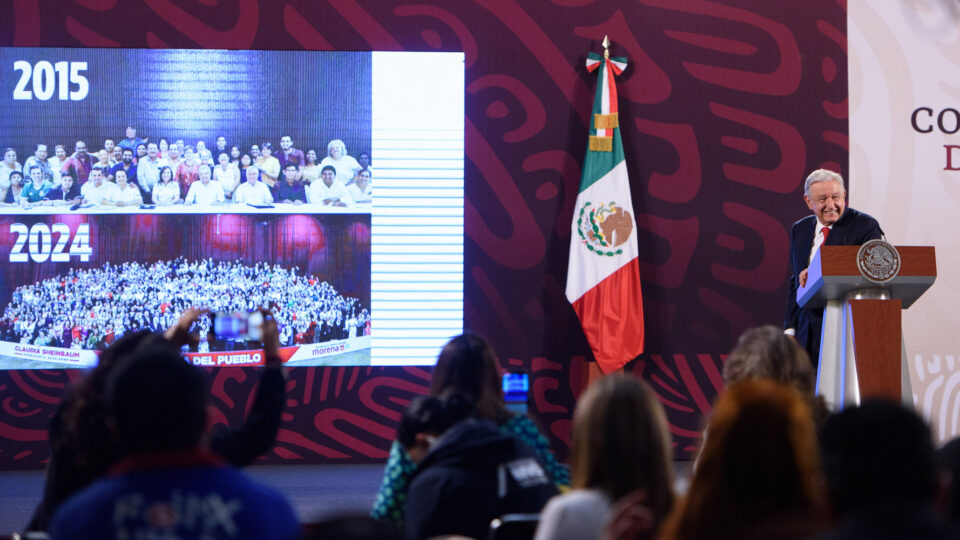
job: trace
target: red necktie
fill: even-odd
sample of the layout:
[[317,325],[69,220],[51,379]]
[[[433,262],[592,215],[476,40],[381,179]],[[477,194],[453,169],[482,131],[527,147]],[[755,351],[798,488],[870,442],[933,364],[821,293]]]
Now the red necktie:
[[829,235],[831,229],[828,227],[823,227],[822,230],[823,235],[824,239],[824,245]]

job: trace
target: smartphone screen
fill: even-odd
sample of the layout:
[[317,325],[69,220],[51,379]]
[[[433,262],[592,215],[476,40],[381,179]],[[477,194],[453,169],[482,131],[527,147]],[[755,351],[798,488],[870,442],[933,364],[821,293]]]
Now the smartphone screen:
[[262,334],[261,330],[264,319],[263,314],[259,311],[255,311],[248,314],[247,319],[247,333],[246,340],[261,341],[262,339]]
[[502,378],[502,385],[505,404],[509,410],[520,413],[527,413],[527,407],[529,388],[529,378],[526,372],[512,371],[507,371]]
[[261,328],[263,321],[263,314],[258,311],[247,313],[234,313],[224,312],[216,313],[213,317],[213,328],[214,332],[219,339],[229,341],[233,340],[238,341],[260,341],[262,337]]

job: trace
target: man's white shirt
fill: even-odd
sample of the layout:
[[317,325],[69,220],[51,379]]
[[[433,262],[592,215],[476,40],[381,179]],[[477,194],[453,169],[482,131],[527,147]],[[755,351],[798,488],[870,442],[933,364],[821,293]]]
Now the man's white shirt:
[[358,185],[355,183],[346,187],[348,192],[355,202],[362,203],[367,202],[371,202],[372,198],[372,187],[369,183],[364,190],[361,190]]
[[335,179],[329,187],[321,179],[310,184],[307,190],[307,202],[313,204],[325,204],[324,200],[335,199],[349,206],[355,205],[355,201],[342,182]]
[[204,206],[223,203],[225,200],[224,190],[220,182],[210,181],[205,184],[201,181],[196,181],[191,184],[185,199],[185,204],[194,204]]
[[[808,258],[808,267],[815,255],[825,241],[825,237],[823,233],[823,228],[825,227],[832,230],[832,226],[825,226],[817,220],[816,228],[813,243]],[[785,335],[796,336],[796,328],[789,328],[784,330]]]
[[808,262],[808,266],[812,261],[815,255],[820,248],[824,244],[825,238],[823,231],[824,227],[832,230],[832,226],[826,226],[822,224],[817,220],[816,229],[812,247],[809,255]]
[[95,186],[93,181],[86,182],[81,188],[81,195],[85,203],[98,205],[107,202],[116,202],[119,194],[117,185],[104,179],[99,187]]
[[137,180],[139,185],[151,193],[159,180],[159,171],[165,164],[163,160],[159,158],[154,161],[148,157],[144,157],[138,162],[137,171]]
[[268,187],[262,182],[259,181],[252,185],[248,182],[242,183],[236,190],[234,194],[234,201],[238,203],[263,204],[269,204],[273,203],[273,197]]

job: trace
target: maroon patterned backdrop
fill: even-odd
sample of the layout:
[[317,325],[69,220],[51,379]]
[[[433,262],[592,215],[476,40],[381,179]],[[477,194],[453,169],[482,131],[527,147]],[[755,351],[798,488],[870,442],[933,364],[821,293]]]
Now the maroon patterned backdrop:
[[[563,293],[569,233],[595,79],[582,68],[585,57],[609,33],[615,54],[628,57],[631,65],[619,79],[621,122],[638,221],[648,352],[626,368],[651,382],[668,411],[678,456],[687,456],[694,447],[702,419],[719,388],[723,355],[745,327],[782,321],[787,273],[788,226],[807,212],[800,197],[803,174],[824,164],[847,173],[846,1],[772,2],[765,0],[641,0],[633,2],[477,0],[473,1],[274,0],[13,0],[0,5],[0,45],[55,46],[465,51],[466,55],[466,154],[465,323],[493,340],[503,365],[531,372],[533,409],[561,454],[566,454],[571,412],[591,353]],[[286,421],[270,461],[306,462],[384,459],[401,410],[412,396],[426,391],[431,371],[417,368],[306,368],[291,370]],[[0,467],[38,466],[47,455],[44,429],[51,410],[76,372],[0,372]],[[214,372],[215,421],[237,423],[250,402],[257,372],[234,368]]]

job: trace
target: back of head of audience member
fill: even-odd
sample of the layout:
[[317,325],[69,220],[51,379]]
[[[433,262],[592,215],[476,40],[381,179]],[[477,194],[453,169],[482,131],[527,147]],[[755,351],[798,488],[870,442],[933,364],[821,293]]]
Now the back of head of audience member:
[[478,334],[467,332],[450,340],[441,351],[431,381],[431,396],[441,396],[446,392],[455,391],[463,394],[475,404],[475,412],[478,417],[500,423],[512,416],[505,407],[499,371],[494,351],[488,342]]
[[808,402],[816,425],[821,425],[830,412],[821,396],[815,396],[815,387],[816,373],[805,350],[797,344],[793,338],[784,334],[782,329],[769,325],[749,329],[741,334],[736,345],[725,362],[723,372],[724,381],[728,386],[745,380],[770,379],[797,390]]
[[707,427],[704,444],[686,496],[676,506],[663,528],[665,539],[806,537],[820,528],[820,507],[817,496],[816,481],[819,466],[814,426],[807,405],[797,391],[770,380],[748,380],[728,387],[719,397]]
[[647,505],[653,512],[658,522],[667,516],[674,503],[672,471],[671,442],[664,411],[651,389],[635,377],[620,375],[611,375],[595,381],[579,400],[574,414],[572,437],[572,487],[576,489],[595,489],[604,493],[611,501],[615,501],[636,490],[645,490],[647,497]]
[[50,444],[54,453],[56,464],[48,470],[47,492],[31,523],[31,527],[40,530],[46,530],[53,513],[66,499],[107,473],[108,469],[123,457],[108,426],[106,388],[109,377],[129,360],[134,351],[155,339],[160,339],[150,332],[145,330],[125,334],[104,350],[99,356],[97,366],[92,369],[87,376],[71,388],[59,411],[59,415],[54,417],[50,434]]
[[517,435],[504,433],[490,421],[479,421],[471,416],[474,410],[471,400],[459,392],[449,390],[439,397],[431,396],[412,401],[405,412],[398,430],[398,440],[417,464],[407,488],[404,512],[404,526],[407,538],[429,538],[440,535],[460,534],[472,538],[485,538],[492,519],[509,513],[537,513],[557,491],[537,457],[537,453]]
[[960,438],[955,438],[936,450],[936,459],[941,477],[947,479],[949,485],[943,505],[944,515],[955,526],[960,525]]
[[815,374],[806,352],[792,339],[783,333],[782,329],[768,325],[747,330],[739,337],[737,345],[730,354],[724,366],[723,373],[724,379],[727,384],[753,379],[771,379],[793,388],[804,394],[814,393]]
[[849,407],[828,419],[820,434],[821,453],[831,512],[836,518],[873,510],[887,512],[933,505],[939,486],[932,436],[929,429],[920,417],[892,402],[871,399],[856,407]]
[[207,388],[203,372],[183,359],[177,349],[169,344],[158,340],[140,349],[111,376],[107,386],[108,408],[120,445],[125,452],[132,455],[159,451],[184,450],[198,447],[205,429]]
[[404,411],[398,426],[397,440],[414,462],[419,463],[427,453],[433,441],[451,427],[470,416],[473,409],[473,404],[465,395],[455,392],[447,392],[442,397],[426,396],[418,396],[412,400]]
[[108,466],[119,457],[109,433],[106,428],[107,412],[106,390],[108,380],[131,356],[139,347],[159,339],[147,329],[125,334],[99,354],[98,363],[83,380],[76,385],[63,411],[63,429],[59,432],[62,439],[51,443],[69,445],[73,450],[72,455],[77,462],[77,466],[85,469],[91,479],[98,477],[105,473]]

